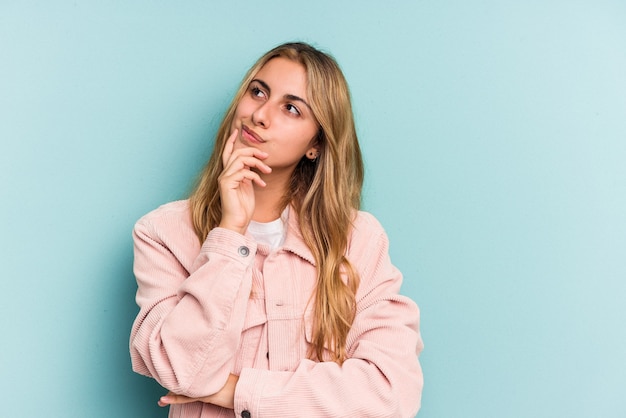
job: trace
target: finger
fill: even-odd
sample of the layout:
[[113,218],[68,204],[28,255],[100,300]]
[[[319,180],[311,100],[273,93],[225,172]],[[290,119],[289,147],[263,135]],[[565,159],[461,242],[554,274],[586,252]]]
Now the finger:
[[236,189],[240,184],[248,184],[255,183],[265,188],[266,184],[257,173],[248,169],[241,169],[230,173],[224,173],[220,178],[222,184],[228,188]]
[[240,148],[231,152],[230,153],[227,159],[224,160],[224,168],[240,158],[254,158],[260,161],[264,161],[270,155],[261,150],[251,147],[246,147],[244,148]]
[[157,403],[160,407],[164,407],[169,405],[170,396],[176,395],[174,393],[170,391],[165,395],[160,398]]
[[158,405],[163,407],[168,405],[179,404],[191,403],[196,401],[196,399],[181,395],[177,395],[171,392],[166,395],[161,397],[158,402]]
[[226,166],[229,160],[234,148],[234,144],[236,140],[239,130],[235,129],[231,134],[227,140],[223,151],[222,156],[223,165]]
[[238,156],[230,161],[225,167],[223,173],[226,175],[230,175],[240,170],[244,169],[248,169],[255,168],[262,172],[268,174],[273,170],[269,166],[254,156],[249,156]]

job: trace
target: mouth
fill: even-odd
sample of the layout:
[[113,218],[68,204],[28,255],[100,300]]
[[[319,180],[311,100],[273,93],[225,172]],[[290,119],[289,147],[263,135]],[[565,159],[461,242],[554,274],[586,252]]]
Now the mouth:
[[248,142],[252,144],[261,144],[265,142],[265,140],[258,135],[249,128],[246,125],[242,124],[241,131],[242,138],[246,140]]

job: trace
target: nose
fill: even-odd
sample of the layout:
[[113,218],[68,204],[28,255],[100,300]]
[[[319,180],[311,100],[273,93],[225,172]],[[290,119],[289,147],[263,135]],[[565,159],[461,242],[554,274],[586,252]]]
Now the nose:
[[270,110],[269,101],[265,101],[252,113],[251,118],[253,123],[264,128],[269,127],[270,123]]

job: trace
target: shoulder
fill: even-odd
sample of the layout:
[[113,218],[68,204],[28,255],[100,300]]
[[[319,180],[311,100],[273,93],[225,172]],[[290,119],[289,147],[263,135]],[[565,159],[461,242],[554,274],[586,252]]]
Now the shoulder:
[[394,294],[398,293],[402,280],[402,275],[396,267],[392,264],[389,252],[389,239],[379,220],[370,213],[360,211],[356,214],[353,224],[353,228],[349,239],[347,256],[351,264],[357,270],[360,280],[357,296],[358,301],[370,294],[376,288],[384,284],[385,291]]
[[352,226],[353,227],[352,234],[352,239],[365,239],[377,237],[384,237],[386,240],[386,234],[384,228],[375,216],[368,212],[362,211],[356,211]]
[[135,232],[142,231],[157,238],[162,235],[180,235],[193,230],[193,228],[188,200],[182,200],[167,203],[153,210],[142,217],[135,224]]
[[190,218],[189,204],[188,200],[180,200],[167,203],[162,205],[143,216],[137,221],[138,224],[145,223],[162,222],[166,222],[169,220],[183,220],[183,218]]
[[188,272],[192,270],[193,263],[200,251],[201,244],[195,233],[191,219],[189,203],[185,200],[168,203],[159,207],[140,218],[136,223],[133,230],[133,238],[135,250],[135,266],[143,266],[148,265],[153,267],[158,265],[168,269],[177,269],[181,266]]
[[356,211],[348,241],[348,253],[352,258],[371,257],[376,257],[387,252],[389,245],[387,235],[383,227],[376,217],[370,213],[363,211]]

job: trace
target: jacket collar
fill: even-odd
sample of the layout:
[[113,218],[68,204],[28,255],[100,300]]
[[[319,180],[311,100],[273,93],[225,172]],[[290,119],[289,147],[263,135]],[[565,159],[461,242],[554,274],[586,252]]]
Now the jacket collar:
[[292,205],[289,208],[289,213],[287,225],[287,230],[283,248],[284,249],[294,254],[307,261],[314,266],[316,265],[314,257],[311,251],[304,241],[299,225],[298,215]]

